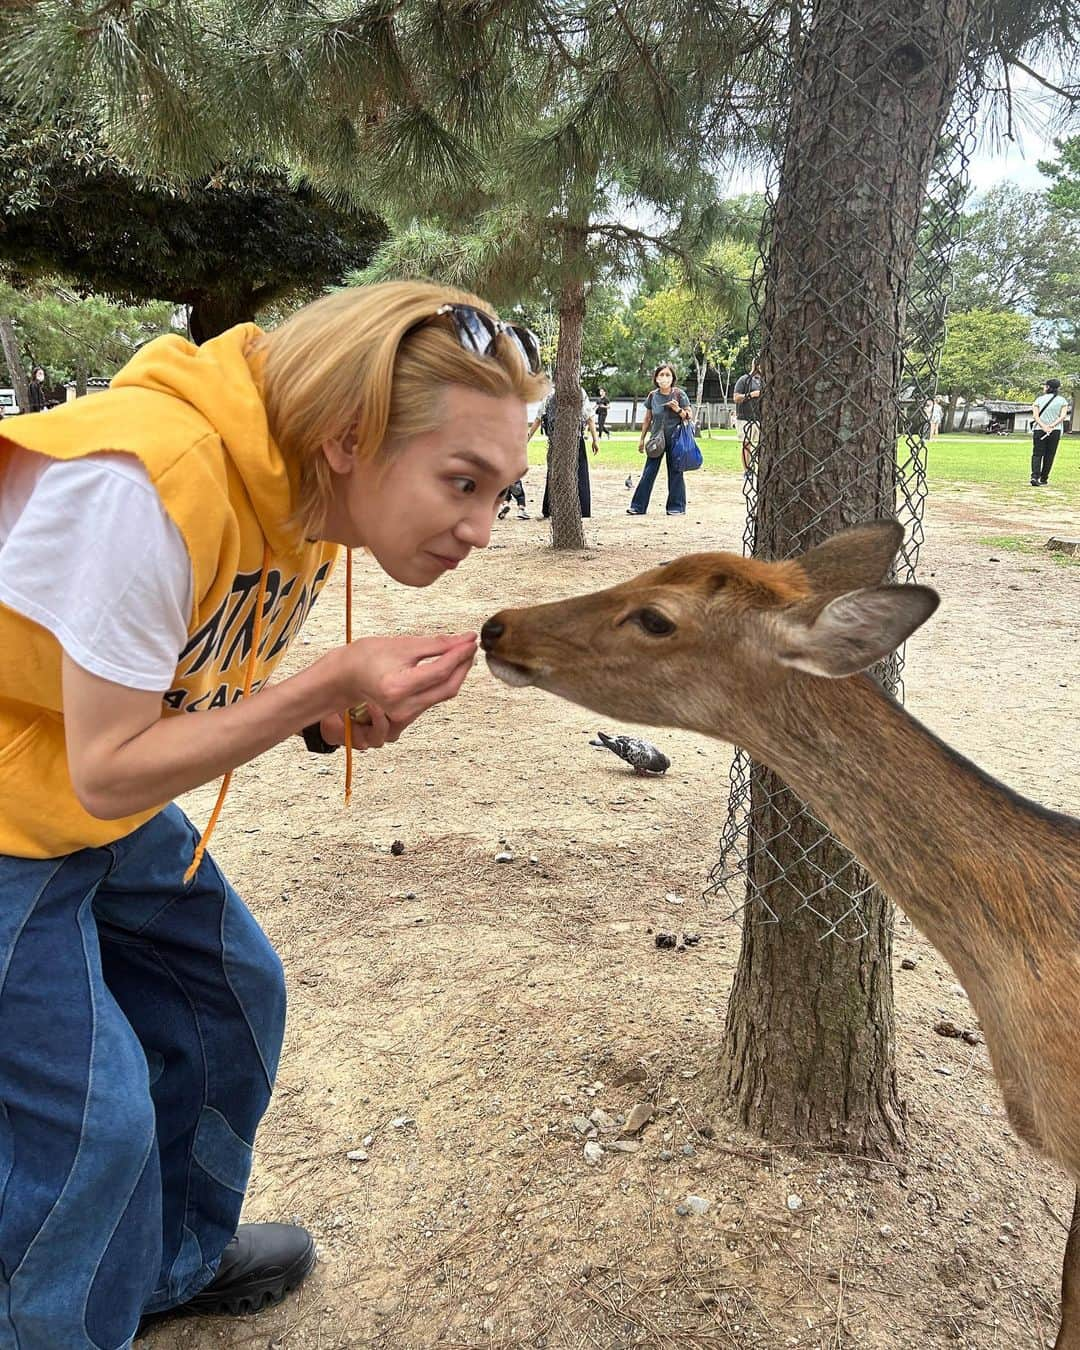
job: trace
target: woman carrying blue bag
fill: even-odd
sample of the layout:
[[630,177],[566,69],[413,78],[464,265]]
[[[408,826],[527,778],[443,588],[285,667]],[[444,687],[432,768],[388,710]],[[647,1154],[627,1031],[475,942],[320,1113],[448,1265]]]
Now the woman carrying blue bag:
[[688,396],[675,385],[675,373],[671,365],[663,363],[654,370],[654,387],[647,399],[638,452],[647,455],[645,466],[627,514],[632,515],[646,515],[653,486],[658,475],[661,459],[667,462],[668,490],[666,508],[667,515],[684,515],[686,508],[685,471],[677,466],[673,451],[676,433],[692,419]]

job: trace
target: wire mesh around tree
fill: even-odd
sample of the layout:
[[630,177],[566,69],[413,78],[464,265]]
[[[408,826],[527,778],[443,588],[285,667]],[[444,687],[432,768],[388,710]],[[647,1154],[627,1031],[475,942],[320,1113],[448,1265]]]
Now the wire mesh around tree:
[[[888,502],[888,483],[860,483],[851,477],[850,441],[868,429],[850,421],[850,406],[821,401],[819,374],[832,361],[860,356],[882,399],[891,400],[900,440],[890,492],[905,533],[893,576],[898,582],[913,582],[922,541],[931,400],[936,396],[938,363],[944,339],[949,277],[968,186],[968,164],[973,147],[976,94],[973,80],[961,80],[931,168],[903,315],[903,359],[899,382],[887,370],[859,328],[829,328],[830,298],[844,308],[861,283],[859,258],[841,248],[832,252],[824,265],[803,273],[766,256],[773,237],[780,170],[777,166],[768,184],[760,263],[751,282],[751,331],[757,331],[766,375],[761,417],[769,417],[769,384],[789,372],[769,369],[769,332],[766,323],[766,282],[773,287],[779,274],[799,276],[793,293],[771,297],[773,321],[783,305],[803,303],[808,291],[818,290],[826,320],[820,331],[805,333],[813,358],[795,395],[819,403],[811,428],[804,426],[764,468],[773,476],[771,491],[797,495],[800,528],[790,533],[777,557],[793,557],[821,541],[820,522],[837,512],[836,483],[857,499],[865,489]],[[821,935],[858,943],[868,933],[862,909],[875,888],[866,873],[806,805],[744,750],[737,748],[729,771],[730,789],[727,816],[705,897],[723,897],[746,920],[771,923],[804,910],[821,925]],[[760,444],[746,444],[744,554],[758,555],[762,456]],[[871,672],[887,690],[902,700],[904,655],[901,648]],[[868,96],[853,74],[842,96],[856,102]],[[864,248],[878,250],[882,262],[892,240],[866,238]],[[858,158],[861,146],[855,136],[844,140],[843,156]],[[861,471],[880,476],[883,455]],[[814,172],[828,176],[830,164],[817,162]],[[767,875],[771,903],[757,877]]]

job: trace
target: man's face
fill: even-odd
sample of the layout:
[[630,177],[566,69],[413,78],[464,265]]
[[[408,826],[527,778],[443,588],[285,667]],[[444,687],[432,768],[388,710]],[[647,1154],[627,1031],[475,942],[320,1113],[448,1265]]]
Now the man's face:
[[440,427],[401,443],[373,461],[355,464],[349,473],[340,476],[340,494],[328,515],[329,537],[352,546],[365,546],[388,575],[403,585],[425,587],[461,563],[473,549],[488,545],[493,520],[509,486],[526,473],[526,407],[516,396],[494,397],[457,384],[443,389]]

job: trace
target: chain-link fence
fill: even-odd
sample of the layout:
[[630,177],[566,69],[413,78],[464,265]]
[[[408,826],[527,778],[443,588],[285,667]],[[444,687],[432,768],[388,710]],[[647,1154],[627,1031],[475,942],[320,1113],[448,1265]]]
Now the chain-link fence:
[[[777,558],[797,556],[840,527],[894,511],[905,531],[894,579],[912,582],[923,537],[927,455],[945,321],[949,275],[967,189],[976,104],[974,76],[961,74],[929,168],[927,192],[919,210],[926,168],[908,161],[921,151],[905,142],[902,112],[890,145],[864,128],[880,122],[883,96],[903,106],[924,97],[910,73],[928,58],[915,21],[909,42],[900,41],[886,5],[852,4],[836,27],[826,115],[807,116],[801,84],[809,80],[805,44],[826,5],[809,6],[776,53],[792,79],[784,161],[772,172],[762,233],[761,262],[752,281],[751,330],[757,334],[763,382],[759,428],[744,438],[745,554]],[[749,921],[776,922],[806,910],[826,935],[857,941],[867,936],[864,906],[874,887],[860,865],[780,780],[738,748],[731,766],[728,814],[706,896],[722,896]],[[885,688],[902,699],[903,651],[898,651],[873,672]],[[817,246],[796,257],[790,222],[801,211],[809,220]],[[914,255],[905,255],[903,212],[913,215]],[[898,293],[882,280],[907,271]],[[865,219],[867,230],[853,238],[852,217]]]

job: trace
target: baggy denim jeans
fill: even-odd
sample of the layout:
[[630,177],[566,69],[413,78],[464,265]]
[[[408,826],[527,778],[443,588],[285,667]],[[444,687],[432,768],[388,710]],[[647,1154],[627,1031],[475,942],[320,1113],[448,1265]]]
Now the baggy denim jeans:
[[0,1350],[127,1350],[142,1314],[182,1304],[210,1281],[238,1223],[256,1129],[270,1099],[284,1029],[285,999],[282,966],[261,930],[208,854],[188,887],[181,882],[198,836],[179,808],[171,805],[139,829],[108,846],[39,861],[0,855]]
[[668,431],[665,435],[665,452],[662,457],[646,458],[640,479],[631,501],[630,511],[635,514],[646,514],[654,484],[658,475],[661,461],[666,462],[668,489],[666,508],[667,514],[684,514],[686,509],[686,497],[685,474],[672,466],[672,434]]

